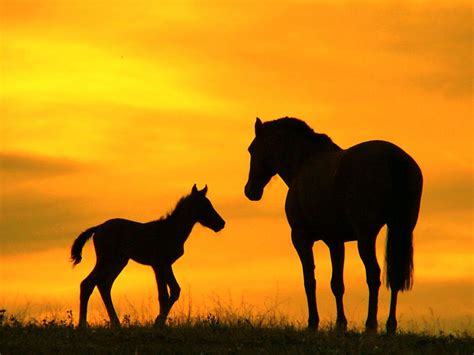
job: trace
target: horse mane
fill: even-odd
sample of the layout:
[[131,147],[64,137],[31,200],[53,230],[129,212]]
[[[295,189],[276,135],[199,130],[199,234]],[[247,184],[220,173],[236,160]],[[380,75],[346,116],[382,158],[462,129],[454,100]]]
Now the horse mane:
[[328,135],[320,133],[316,133],[307,123],[299,119],[291,117],[285,117],[263,123],[263,127],[271,129],[280,130],[287,133],[291,132],[301,136],[317,144],[334,146],[340,149],[332,140]]

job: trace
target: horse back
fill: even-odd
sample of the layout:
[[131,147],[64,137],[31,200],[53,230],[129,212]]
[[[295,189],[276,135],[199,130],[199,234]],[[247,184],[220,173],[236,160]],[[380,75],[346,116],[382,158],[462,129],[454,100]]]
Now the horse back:
[[351,240],[356,240],[357,229],[376,229],[387,223],[394,201],[401,195],[407,196],[406,200],[418,200],[418,206],[413,207],[418,214],[419,200],[421,193],[421,173],[415,161],[401,149],[392,143],[381,141],[369,141],[354,146],[348,149],[330,153],[316,155],[307,161],[291,185],[287,196],[286,209],[288,220],[293,228],[307,228],[320,235],[314,239],[333,238],[327,236],[331,235],[338,239]]
[[343,191],[340,202],[343,206],[345,214],[351,221],[353,225],[369,228],[378,228],[393,221],[393,215],[402,213],[406,215],[406,219],[411,219],[409,223],[413,229],[417,219],[420,204],[422,185],[422,173],[414,159],[399,147],[391,143],[383,141],[369,141],[353,146],[345,151],[340,165],[337,184],[339,189]]

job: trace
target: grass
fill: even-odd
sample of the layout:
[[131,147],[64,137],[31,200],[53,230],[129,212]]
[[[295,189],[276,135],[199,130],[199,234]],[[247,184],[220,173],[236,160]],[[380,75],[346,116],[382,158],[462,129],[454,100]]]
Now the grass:
[[65,319],[50,319],[22,321],[1,311],[0,340],[0,354],[47,354],[52,353],[87,354],[235,354],[269,353],[274,354],[474,354],[474,342],[472,336],[466,333],[457,335],[412,333],[400,332],[393,336],[382,333],[372,334],[352,330],[342,333],[336,331],[329,325],[317,332],[306,330],[282,319],[263,317],[222,317],[212,314],[202,317],[171,319],[168,326],[161,328],[154,328],[151,323],[141,323],[131,320],[129,316],[124,316],[121,329],[110,329],[107,324],[93,325],[86,330],[75,329],[72,311],[68,311]]

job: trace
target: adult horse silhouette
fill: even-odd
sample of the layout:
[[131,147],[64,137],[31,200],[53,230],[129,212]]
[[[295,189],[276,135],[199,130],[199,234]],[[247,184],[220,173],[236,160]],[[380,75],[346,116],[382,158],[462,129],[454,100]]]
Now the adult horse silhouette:
[[411,289],[413,281],[413,254],[412,233],[418,218],[422,188],[422,174],[416,162],[399,147],[385,141],[370,141],[343,150],[326,135],[315,133],[304,121],[286,117],[263,123],[258,117],[255,124],[255,137],[248,149],[251,155],[249,177],[245,189],[245,195],[252,201],[260,201],[265,186],[275,174],[279,174],[289,188],[285,206],[286,215],[291,228],[292,242],[301,260],[309,313],[308,324],[309,328],[317,328],[319,323],[316,301],[316,281],[314,275],[314,261],[312,248],[315,241],[322,240],[330,249],[332,268],[331,288],[336,300],[337,312],[336,327],[346,330],[347,324],[343,306],[343,286],[344,242],[357,241],[359,254],[365,266],[369,293],[368,316],[365,324],[367,330],[377,330],[377,310],[380,281],[380,269],[376,256],[376,238],[383,225],[388,225],[386,253],[386,284],[391,290],[390,312],[386,325],[387,332],[394,332],[397,326],[396,309],[398,292]]
[[111,219],[100,225],[90,228],[81,234],[74,242],[71,249],[71,260],[75,266],[82,260],[81,252],[86,241],[93,236],[93,240],[97,258],[96,264],[93,270],[82,282],[80,288],[80,313],[79,326],[84,328],[87,324],[87,306],[89,298],[95,286],[97,286],[104,302],[112,326],[121,326],[111,299],[111,289],[114,281],[126,265],[130,259],[142,264],[152,266],[157,282],[160,311],[155,321],[155,325],[163,325],[174,303],[178,300],[180,293],[180,287],[173,273],[172,264],[184,254],[184,245],[196,222],[217,232],[224,228],[225,222],[215,210],[206,195],[207,186],[199,192],[194,184],[191,194],[180,199],[173,212],[158,220],[146,223],[141,223],[124,219]]

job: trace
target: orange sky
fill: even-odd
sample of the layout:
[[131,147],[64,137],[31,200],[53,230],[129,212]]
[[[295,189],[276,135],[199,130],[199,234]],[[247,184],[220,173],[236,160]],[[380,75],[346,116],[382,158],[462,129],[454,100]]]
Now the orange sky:
[[[318,132],[325,132],[344,148],[369,139],[386,139],[399,145],[416,159],[424,172],[425,186],[420,219],[415,235],[415,288],[400,298],[401,327],[429,318],[431,310],[441,319],[454,319],[465,325],[474,315],[473,165],[472,76],[472,13],[469,1],[424,1],[352,2],[298,0],[264,1],[159,1],[153,5],[145,1],[0,0],[1,52],[1,123],[0,306],[12,309],[34,305],[63,306],[77,311],[78,285],[94,264],[93,245],[86,244],[84,261],[73,271],[68,263],[69,246],[81,230],[116,216],[142,221],[156,219],[172,208],[179,197],[189,192],[193,183],[209,184],[209,196],[228,224],[217,236],[201,227],[195,228],[186,246],[185,256],[175,264],[175,273],[183,288],[182,309],[190,296],[194,305],[205,310],[215,296],[238,307],[241,299],[261,310],[277,302],[283,313],[304,324],[306,308],[299,262],[291,243],[283,209],[286,187],[278,177],[270,183],[261,202],[253,204],[242,195],[250,160],[246,149],[252,139],[255,115],[266,121],[287,115],[302,118]],[[151,270],[131,263],[117,280],[113,295],[122,310],[146,300],[156,312],[156,291]],[[367,294],[363,267],[353,242],[347,246],[346,276],[346,313],[355,326],[365,318]],[[325,245],[315,245],[320,313],[324,320],[335,319],[335,306],[329,286],[330,260]],[[380,321],[387,315],[388,292],[381,291]],[[385,234],[378,239],[379,260],[382,264]],[[97,293],[93,295],[98,311],[102,312]]]

